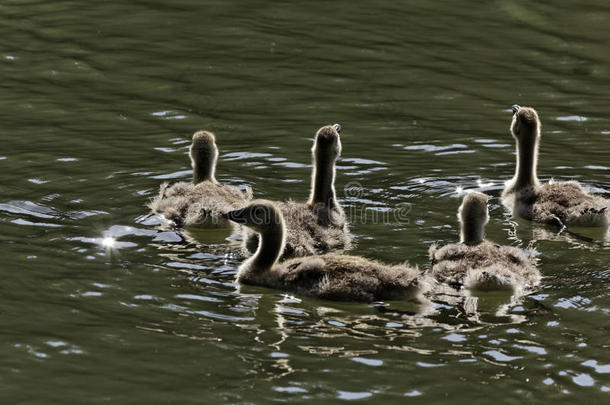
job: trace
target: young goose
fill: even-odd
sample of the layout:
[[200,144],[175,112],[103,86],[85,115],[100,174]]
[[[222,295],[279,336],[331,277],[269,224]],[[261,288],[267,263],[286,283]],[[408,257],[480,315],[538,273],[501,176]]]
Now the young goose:
[[532,258],[525,254],[522,250],[515,247],[499,245],[484,239],[484,228],[489,219],[486,195],[476,192],[471,192],[465,196],[458,212],[461,229],[461,236],[460,243],[450,244],[440,248],[433,244],[428,251],[432,263],[431,274],[439,281],[457,288],[465,287],[469,289],[482,290],[511,290],[516,293],[535,286],[539,284],[540,276],[538,269],[534,266]]
[[[284,257],[303,256],[323,253],[335,249],[344,249],[349,247],[350,243],[349,231],[344,212],[337,200],[334,186],[335,174],[335,163],[342,150],[339,133],[342,127],[338,124],[321,127],[317,132],[312,150],[313,162],[313,168],[310,199],[305,203],[290,201],[276,203],[285,218],[287,230],[284,253]],[[242,235],[245,249],[252,253],[256,251],[259,243],[257,233],[248,228],[244,228]]]
[[285,236],[288,231],[281,208],[274,203],[264,200],[255,200],[243,209],[229,212],[224,217],[250,228],[260,234],[260,243],[256,253],[240,266],[237,273],[237,280],[241,283],[268,287],[331,300],[360,301],[369,302],[377,300],[406,299],[420,299],[422,293],[428,291],[431,279],[416,269],[403,265],[387,265],[360,257],[354,256],[326,254],[295,258],[279,263],[285,244]]
[[502,196],[502,201],[514,214],[536,222],[555,224],[562,228],[566,226],[585,226],[608,227],[610,220],[610,200],[587,193],[577,181],[539,183],[536,173],[541,124],[536,111],[532,108],[515,105],[512,108],[514,114],[510,128],[512,135],[516,140],[517,156],[517,163],[515,176],[506,183]]
[[215,178],[215,171],[218,154],[218,149],[215,143],[215,137],[212,133],[205,131],[198,131],[193,136],[190,151],[190,157],[193,170],[193,183],[181,182],[170,185],[164,182],[160,188],[159,195],[150,202],[149,206],[153,212],[163,215],[167,219],[172,221],[178,226],[200,225],[221,226],[229,226],[229,222],[220,216],[220,212],[243,207],[251,198],[251,193],[249,189],[244,192],[233,186],[218,183]]

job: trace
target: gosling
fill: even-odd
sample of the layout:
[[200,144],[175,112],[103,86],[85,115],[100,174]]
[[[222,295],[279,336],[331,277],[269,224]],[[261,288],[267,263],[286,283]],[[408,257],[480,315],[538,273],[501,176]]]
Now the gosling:
[[178,226],[190,226],[195,225],[217,227],[228,227],[231,223],[223,218],[219,213],[245,206],[251,198],[251,190],[242,191],[234,186],[218,183],[215,178],[215,172],[218,155],[218,149],[215,142],[215,137],[212,133],[205,131],[198,131],[193,136],[189,154],[193,171],[193,182],[180,182],[170,185],[164,182],[160,187],[159,195],[149,203],[149,207],[154,212],[163,216]]
[[561,229],[571,226],[600,227],[608,228],[610,221],[610,200],[590,194],[576,181],[540,183],[537,177],[537,161],[540,138],[541,124],[536,111],[532,108],[515,105],[511,108],[514,114],[510,128],[511,133],[516,141],[517,159],[516,172],[513,178],[506,183],[502,196],[503,204],[516,215],[537,222],[558,225]]
[[[286,202],[276,202],[285,219],[287,230],[283,257],[299,257],[324,253],[332,250],[349,248],[351,240],[349,230],[344,211],[337,200],[334,186],[336,161],[340,155],[342,148],[339,134],[341,129],[339,124],[321,127],[317,132],[312,150],[313,167],[310,196],[307,202],[301,203],[290,200]],[[252,254],[257,250],[259,242],[258,235],[252,230],[244,227],[241,234],[244,241],[244,248]]]
[[471,290],[487,291],[494,290],[509,290],[516,294],[532,288],[539,284],[541,275],[534,264],[532,257],[527,255],[520,249],[510,246],[502,246],[484,239],[484,229],[489,220],[487,201],[487,196],[477,192],[471,192],[465,196],[458,212],[461,230],[461,236],[460,243],[450,244],[440,248],[433,244],[429,250],[429,256],[432,264],[431,271],[432,276],[438,281],[449,285],[457,289],[464,287]]
[[422,302],[422,294],[429,290],[432,281],[430,277],[423,275],[418,269],[403,265],[388,265],[356,256],[326,254],[295,258],[277,263],[285,247],[287,229],[281,209],[277,204],[264,200],[255,200],[243,209],[226,213],[225,217],[237,223],[248,227],[260,234],[260,242],[256,253],[239,266],[236,278],[240,283],[267,287],[330,300],[371,302],[378,300],[408,299]]

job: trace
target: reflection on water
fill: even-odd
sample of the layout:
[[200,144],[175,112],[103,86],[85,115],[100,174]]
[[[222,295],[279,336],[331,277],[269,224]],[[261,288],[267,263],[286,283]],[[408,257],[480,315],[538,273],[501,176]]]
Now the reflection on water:
[[[63,402],[78,397],[117,402],[191,402],[248,403],[354,400],[395,402],[420,398],[430,403],[443,403],[448,397],[475,403],[497,400],[602,403],[610,390],[607,350],[610,264],[609,236],[579,229],[570,234],[508,217],[498,198],[505,182],[514,173],[514,144],[508,129],[513,103],[536,106],[544,125],[539,166],[544,179],[577,179],[598,194],[610,194],[607,142],[610,131],[607,108],[609,7],[602,1],[528,3],[502,0],[465,7],[460,3],[438,3],[310,2],[301,4],[230,1],[133,2],[8,2],[0,7],[0,32],[6,46],[0,52],[3,106],[0,157],[0,306],[3,401],[7,403]],[[191,134],[200,128],[215,131],[220,149],[219,181],[253,189],[256,198],[305,200],[309,193],[312,136],[321,125],[342,122],[343,155],[337,165],[337,192],[352,222],[356,245],[352,253],[393,263],[407,261],[426,270],[428,245],[458,240],[457,206],[463,194],[473,189],[490,195],[489,239],[536,251],[544,281],[535,293],[519,298],[493,292],[469,296],[453,290],[442,291],[423,306],[400,302],[365,304],[328,302],[234,283],[235,270],[242,260],[238,240],[227,239],[226,230],[175,229],[145,208],[162,182],[190,179],[187,155]]]

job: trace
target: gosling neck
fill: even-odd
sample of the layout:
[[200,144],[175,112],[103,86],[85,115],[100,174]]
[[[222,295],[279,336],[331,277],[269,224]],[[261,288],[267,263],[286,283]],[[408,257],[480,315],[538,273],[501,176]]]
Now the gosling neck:
[[485,234],[484,233],[485,221],[479,220],[465,220],[461,219],[461,243],[471,246],[477,245],[484,241]]
[[[539,135],[535,133],[530,136],[526,136],[517,142],[517,160],[516,171],[514,179],[514,187],[520,189],[532,186],[536,186],[539,184],[537,176],[537,162]],[[537,131],[535,128],[530,131]]]
[[314,153],[314,166],[312,176],[312,187],[309,202],[310,205],[319,206],[323,206],[327,208],[334,208],[336,205],[336,195],[334,186],[335,174],[335,159],[330,157],[320,156],[316,156]]
[[281,220],[263,231],[259,235],[259,247],[252,257],[245,263],[244,270],[250,274],[258,274],[270,271],[278,261],[284,249],[285,241],[285,228],[283,220]]
[[210,181],[216,183],[215,175],[216,161],[216,157],[212,157],[205,161],[197,161],[192,158],[193,176],[193,183],[198,184],[204,181]]

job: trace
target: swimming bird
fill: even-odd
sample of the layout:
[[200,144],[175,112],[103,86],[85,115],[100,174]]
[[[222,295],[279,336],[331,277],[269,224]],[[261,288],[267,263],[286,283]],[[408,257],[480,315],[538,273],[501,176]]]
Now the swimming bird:
[[223,218],[219,213],[245,206],[252,197],[250,189],[243,191],[234,186],[218,183],[215,177],[215,172],[218,155],[218,149],[215,142],[215,137],[210,131],[198,131],[193,135],[189,153],[193,170],[193,182],[180,182],[170,185],[164,182],[160,187],[159,194],[148,204],[152,211],[163,216],[179,226],[201,225],[219,227],[229,226],[230,222]]
[[[334,186],[335,174],[335,163],[341,153],[342,147],[339,134],[342,127],[338,124],[321,127],[317,132],[312,150],[313,167],[310,196],[308,201],[304,203],[292,201],[280,202],[275,203],[280,209],[285,219],[287,229],[284,253],[284,257],[297,257],[322,253],[337,249],[345,249],[350,247],[350,241],[349,230],[344,211],[337,200]],[[255,252],[258,246],[258,234],[249,228],[243,228],[242,235],[245,249],[251,253]]]
[[224,217],[250,228],[260,234],[260,242],[256,252],[252,256],[239,266],[236,278],[240,283],[268,287],[331,300],[356,301],[370,302],[377,300],[410,299],[421,300],[422,294],[428,290],[432,280],[417,269],[404,265],[390,265],[356,256],[328,254],[294,258],[278,263],[283,251],[288,230],[280,207],[271,201],[263,200],[254,200],[245,208],[226,213]]
[[511,210],[514,214],[536,222],[558,225],[561,229],[571,226],[587,226],[608,228],[610,221],[610,200],[590,194],[576,181],[540,183],[537,177],[537,164],[541,125],[537,112],[532,108],[515,105],[511,108],[514,113],[510,128],[511,134],[516,139],[517,159],[516,172],[513,178],[506,183],[502,196],[503,204]]
[[487,201],[487,196],[477,192],[471,192],[464,197],[458,213],[461,230],[460,242],[439,247],[434,243],[429,250],[429,256],[432,264],[431,273],[437,281],[447,284],[458,289],[462,287],[474,290],[511,290],[517,294],[538,285],[540,281],[540,274],[533,261],[533,257],[526,255],[520,248],[499,245],[485,239],[484,229],[489,220]]

